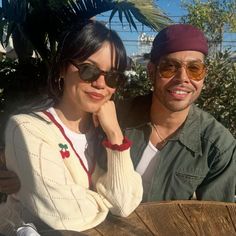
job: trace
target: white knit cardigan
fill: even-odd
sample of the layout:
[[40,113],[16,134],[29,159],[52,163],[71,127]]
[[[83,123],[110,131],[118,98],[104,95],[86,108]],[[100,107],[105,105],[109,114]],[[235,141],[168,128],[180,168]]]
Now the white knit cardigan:
[[[81,231],[94,227],[104,220],[109,210],[114,214],[122,216],[127,216],[140,204],[142,197],[142,183],[140,175],[135,172],[133,166],[128,149],[121,151],[114,150],[106,148],[108,156],[108,169],[106,173],[96,165],[95,171],[90,175],[83,166],[79,158],[68,141],[54,123],[43,113],[39,111],[38,116],[22,114],[11,117],[8,123],[6,131],[6,158],[7,168],[14,171],[19,177],[21,184],[21,190],[16,194],[9,196],[7,202],[0,205],[0,233],[8,235],[14,235],[13,230],[23,222],[30,222],[35,224],[39,231],[47,228],[48,226],[54,229],[63,229]],[[90,178],[96,188],[96,192],[89,189]]]

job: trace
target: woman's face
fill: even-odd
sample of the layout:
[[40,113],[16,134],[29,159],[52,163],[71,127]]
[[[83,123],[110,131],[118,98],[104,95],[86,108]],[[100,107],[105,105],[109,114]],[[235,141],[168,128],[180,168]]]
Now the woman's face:
[[[96,81],[90,82],[86,82],[80,79],[79,71],[73,64],[69,64],[66,71],[61,75],[64,79],[64,89],[62,98],[61,102],[69,106],[72,111],[83,112],[88,112],[93,113],[97,111],[105,102],[109,100],[115,91],[115,88],[108,87],[105,81],[104,75],[101,74]],[[85,61],[82,63],[89,63],[94,65],[101,70],[107,72],[111,70],[114,66],[114,63],[112,66],[111,58],[112,58],[111,54],[112,46],[108,43],[104,43],[101,49],[92,55]]]

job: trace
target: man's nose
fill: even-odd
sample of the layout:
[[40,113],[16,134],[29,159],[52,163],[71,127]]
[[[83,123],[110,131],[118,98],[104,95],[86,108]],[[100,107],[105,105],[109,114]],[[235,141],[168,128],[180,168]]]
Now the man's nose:
[[183,82],[187,82],[187,84],[190,80],[190,79],[187,73],[187,69],[185,65],[181,65],[180,69],[179,67],[175,77],[175,79],[180,81]]

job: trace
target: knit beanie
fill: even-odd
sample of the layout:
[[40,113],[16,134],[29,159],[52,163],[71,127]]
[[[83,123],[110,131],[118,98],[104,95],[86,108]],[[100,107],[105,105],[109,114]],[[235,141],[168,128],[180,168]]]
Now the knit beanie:
[[209,54],[208,53],[208,47],[207,40],[202,31],[195,27],[191,25],[187,24],[174,24],[176,25],[171,25],[165,28],[158,33],[153,42],[151,53],[151,61],[155,63],[156,62],[163,56],[172,53],[180,51],[186,51],[188,50],[193,51],[197,51],[201,52],[205,55]]

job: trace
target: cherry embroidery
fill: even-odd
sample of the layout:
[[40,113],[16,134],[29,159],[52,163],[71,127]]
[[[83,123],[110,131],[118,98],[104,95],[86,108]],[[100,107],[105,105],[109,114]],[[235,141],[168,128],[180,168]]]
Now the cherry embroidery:
[[61,148],[60,153],[63,159],[68,158],[70,156],[70,152],[67,150],[68,148],[67,144],[63,144],[61,143],[59,144],[58,144],[60,148]]

